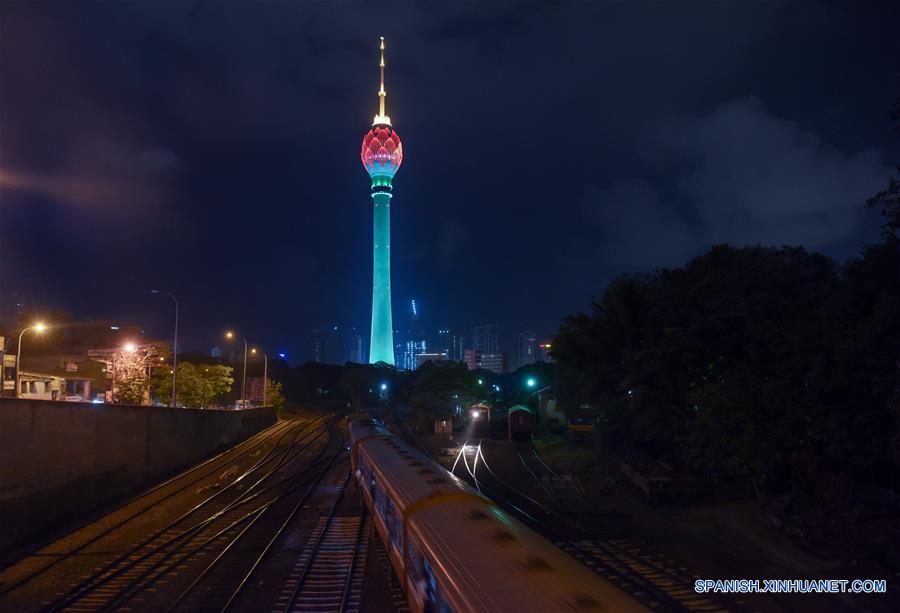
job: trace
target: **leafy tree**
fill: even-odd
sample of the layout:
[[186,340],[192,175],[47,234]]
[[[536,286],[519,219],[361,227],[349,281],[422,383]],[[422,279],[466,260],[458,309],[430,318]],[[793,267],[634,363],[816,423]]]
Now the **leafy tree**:
[[352,407],[357,410],[363,408],[370,400],[374,399],[373,393],[373,389],[376,385],[378,375],[378,371],[373,367],[368,365],[348,363],[344,368],[340,380],[340,389],[349,397]]
[[586,404],[602,411],[627,434],[627,444],[650,455],[670,460],[698,475],[713,479],[745,475],[757,478],[792,457],[809,457],[821,470],[848,471],[864,479],[885,473],[898,453],[898,403],[900,350],[895,341],[900,335],[900,241],[890,238],[842,266],[826,257],[797,248],[714,247],[682,268],[616,279],[594,303],[592,313],[567,317],[553,342],[560,402],[570,416]]
[[[161,344],[146,345],[124,348],[114,353],[109,360],[112,371],[113,381],[113,401],[117,403],[134,404],[148,404],[150,397],[150,372],[161,363],[165,363],[170,354],[168,347]],[[157,372],[166,368],[156,368]]]
[[[204,408],[212,405],[219,396],[229,393],[234,382],[232,375],[233,368],[225,365],[209,364],[195,364],[188,362],[179,362],[177,377],[177,392],[176,401],[179,406]],[[159,399],[165,401],[171,397],[171,369],[159,369],[165,372],[154,372],[153,383],[154,395]]]
[[410,401],[413,405],[433,411],[444,413],[449,410],[457,403],[464,403],[476,396],[477,392],[475,378],[464,363],[444,361],[433,362],[428,361],[415,372],[416,377],[412,390]]
[[268,378],[266,390],[266,401],[268,405],[274,407],[278,412],[284,408],[285,400],[281,383]]

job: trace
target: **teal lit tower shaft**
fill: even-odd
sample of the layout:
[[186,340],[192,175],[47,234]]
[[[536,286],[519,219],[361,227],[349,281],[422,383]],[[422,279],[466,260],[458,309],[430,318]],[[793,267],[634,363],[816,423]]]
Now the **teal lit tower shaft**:
[[390,207],[392,180],[402,161],[402,145],[398,134],[393,130],[390,119],[385,113],[384,64],[384,38],[380,46],[381,54],[380,66],[381,82],[379,93],[379,113],[375,116],[372,127],[365,136],[362,144],[361,159],[372,180],[372,196],[374,208],[373,257],[373,295],[369,363],[382,362],[395,365],[393,335],[391,297]]
[[391,193],[377,190],[372,195],[374,207],[373,289],[370,347],[370,363],[384,362],[393,365],[394,358],[391,294],[390,247],[390,207]]

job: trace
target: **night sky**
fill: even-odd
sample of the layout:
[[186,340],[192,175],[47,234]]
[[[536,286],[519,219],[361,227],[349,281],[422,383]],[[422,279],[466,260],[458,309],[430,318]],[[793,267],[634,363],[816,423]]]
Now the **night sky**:
[[412,297],[430,328],[498,322],[507,334],[504,350],[515,352],[509,335],[527,328],[549,338],[564,314],[588,309],[591,296],[618,274],[682,264],[714,243],[800,245],[843,259],[877,237],[880,218],[862,202],[885,185],[900,151],[887,111],[900,90],[900,12],[898,3],[464,3],[437,9],[432,2],[400,2],[376,10],[371,3],[279,2],[3,2],[0,18],[0,291],[26,297],[26,304],[146,326],[149,335],[168,339],[171,317],[169,300],[146,293],[152,286],[172,291],[182,300],[182,333],[189,347],[207,351],[229,327],[296,361],[310,357],[310,329],[327,321],[359,326],[367,337],[371,303],[371,203],[368,177],[359,160],[360,143],[377,109],[379,35],[387,41],[387,111],[403,141],[404,160],[394,182],[392,209],[394,327],[402,329]]

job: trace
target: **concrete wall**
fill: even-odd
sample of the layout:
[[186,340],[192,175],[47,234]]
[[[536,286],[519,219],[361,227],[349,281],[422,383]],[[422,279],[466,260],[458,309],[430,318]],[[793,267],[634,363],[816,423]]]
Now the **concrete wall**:
[[160,480],[258,432],[277,421],[270,407],[236,411],[229,411],[93,404],[22,399],[0,398],[0,555],[19,545],[57,530],[82,514]]

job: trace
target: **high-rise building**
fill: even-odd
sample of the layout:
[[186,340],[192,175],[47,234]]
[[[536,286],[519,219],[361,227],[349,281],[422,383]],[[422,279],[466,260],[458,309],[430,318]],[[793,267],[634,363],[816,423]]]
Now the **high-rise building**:
[[399,367],[408,370],[414,370],[419,366],[418,359],[419,355],[426,352],[426,341],[416,341],[410,340],[405,343],[404,350]]
[[384,86],[384,40],[382,36],[380,47],[381,52],[380,65],[379,113],[374,117],[372,127],[365,136],[362,144],[361,155],[362,162],[372,180],[371,195],[374,204],[373,261],[373,295],[369,363],[383,362],[395,365],[390,282],[390,208],[392,180],[402,161],[403,156],[400,138],[391,125],[390,117],[386,115],[385,104],[386,94]]
[[472,328],[472,349],[483,354],[496,354],[500,353],[499,338],[499,326],[490,324],[488,325],[477,326]]
[[458,362],[465,361],[465,343],[466,337],[449,328],[442,328],[437,331],[437,342],[434,347],[440,352],[446,353],[448,360]]
[[507,370],[506,354],[502,353],[488,354],[480,354],[480,368],[491,371],[498,374],[504,374]]
[[465,335],[455,334],[451,334],[449,341],[448,354],[448,358],[452,361],[465,361],[466,339]]
[[364,341],[362,335],[358,334],[354,334],[351,339],[350,356],[350,362],[361,364],[366,362],[364,350]]
[[546,362],[554,362],[554,359],[550,353],[551,349],[551,345],[550,341],[545,343],[540,343],[538,346],[538,360]]
[[352,359],[353,347],[352,340],[354,336],[358,334],[356,328],[348,328],[337,323],[331,323],[313,329],[313,358],[315,362],[330,364],[343,364]]
[[536,334],[532,331],[525,331],[518,334],[517,339],[517,367],[522,367],[533,363],[538,360]]
[[498,374],[503,374],[507,371],[506,354],[502,353],[485,354],[474,349],[466,349],[464,352],[464,360],[469,370],[483,369],[491,371]]

